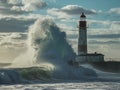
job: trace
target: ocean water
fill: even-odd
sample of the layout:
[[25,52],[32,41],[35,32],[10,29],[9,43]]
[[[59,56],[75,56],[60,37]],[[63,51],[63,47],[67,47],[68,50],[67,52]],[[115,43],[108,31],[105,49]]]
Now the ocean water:
[[120,90],[120,83],[112,82],[77,82],[71,83],[73,82],[68,83],[64,82],[62,83],[54,83],[40,84],[28,84],[22,85],[24,84],[18,85],[2,85],[0,86],[0,90]]
[[60,29],[51,19],[47,18],[42,18],[44,19],[39,19],[32,25],[29,28],[27,44],[28,49],[27,52],[26,52],[15,59],[12,64],[11,67],[33,67],[38,66],[42,67],[46,70],[50,70],[52,75],[51,76],[55,78],[64,79],[70,79],[68,78],[75,79],[80,79],[87,76],[88,78],[88,76],[93,77],[91,76],[96,76],[96,74],[92,69],[81,67],[83,66],[79,67],[74,66],[74,67],[68,64],[69,61],[75,59],[76,55],[71,46],[68,42],[66,36],[66,34],[60,30]]
[[[28,38],[26,42],[27,46],[27,51],[15,58],[15,59],[11,64],[6,67],[0,69],[0,90],[42,90],[40,89],[49,90],[53,90],[62,89],[60,90],[69,89],[79,89],[77,90],[89,89],[94,90],[92,89],[105,90],[119,90],[120,81],[119,74],[107,73],[98,71],[93,69],[88,66],[87,67],[83,66],[72,66],[68,63],[70,60],[74,60],[76,55],[70,44],[68,42],[66,38],[66,34],[60,30],[60,29],[51,19],[47,18],[42,18],[44,19],[38,19],[34,24],[29,27]],[[118,76],[117,77],[117,78],[114,77]]]

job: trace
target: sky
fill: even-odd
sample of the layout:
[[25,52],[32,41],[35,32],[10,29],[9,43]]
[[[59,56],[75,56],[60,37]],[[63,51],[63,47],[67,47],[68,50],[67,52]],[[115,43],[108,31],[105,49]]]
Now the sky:
[[66,33],[67,37],[68,43],[71,44],[75,52],[77,53],[78,30],[78,21],[80,20],[80,16],[83,11],[86,14],[88,39],[88,52],[92,53],[96,52],[104,54],[106,58],[120,58],[120,7],[120,0],[0,0],[0,61],[6,62],[12,60],[27,50],[26,47],[27,47],[26,42],[28,37],[27,36],[29,28],[38,18],[42,18],[44,17],[51,18],[61,30],[62,31]]

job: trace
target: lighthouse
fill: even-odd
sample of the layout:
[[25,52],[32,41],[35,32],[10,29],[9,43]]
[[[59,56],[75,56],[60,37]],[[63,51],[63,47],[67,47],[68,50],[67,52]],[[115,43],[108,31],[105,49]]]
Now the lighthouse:
[[75,62],[81,63],[94,62],[101,62],[102,61],[103,63],[104,59],[104,55],[100,53],[95,52],[93,53],[88,53],[87,50],[87,24],[86,17],[84,13],[83,12],[80,16],[79,26],[79,30],[78,45],[78,55],[76,57]]
[[86,17],[84,13],[82,13],[80,17],[79,26],[79,32],[78,45],[78,55],[86,55],[87,53],[87,29],[86,24],[87,26]]

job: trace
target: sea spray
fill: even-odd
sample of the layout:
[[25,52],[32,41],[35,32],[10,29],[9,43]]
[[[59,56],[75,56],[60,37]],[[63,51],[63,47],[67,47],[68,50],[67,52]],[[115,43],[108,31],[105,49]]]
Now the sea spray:
[[44,19],[38,19],[33,25],[29,27],[28,40],[27,42],[28,46],[28,51],[19,57],[15,60],[13,66],[16,65],[20,67],[26,67],[39,66],[43,67],[47,69],[50,69],[52,73],[52,77],[62,79],[80,79],[87,76],[96,76],[95,72],[89,69],[81,67],[74,67],[69,65],[68,63],[70,60],[74,60],[76,55],[75,54],[73,51],[73,50],[69,44],[68,43],[66,39],[66,35],[63,31],[62,33],[59,28],[51,19],[47,18],[42,18]]
[[[51,19],[46,19],[47,18],[43,19],[38,19],[33,26],[30,27],[29,32],[29,41],[30,47],[34,48],[35,50],[36,57],[36,61],[41,61],[42,63],[42,59],[44,59],[43,62],[46,62],[47,59],[47,62],[51,63],[52,62],[48,59],[58,59],[65,60],[64,62],[68,60],[73,59],[75,58],[75,54],[72,49],[70,45],[68,43],[66,39],[66,35],[65,33],[60,31],[60,30],[56,25]],[[54,61],[53,61],[52,63],[58,63]]]

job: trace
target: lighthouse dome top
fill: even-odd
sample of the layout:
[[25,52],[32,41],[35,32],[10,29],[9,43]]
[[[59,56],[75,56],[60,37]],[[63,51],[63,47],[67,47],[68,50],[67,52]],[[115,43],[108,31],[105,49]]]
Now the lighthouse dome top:
[[82,13],[80,17],[82,18],[86,18],[86,17],[84,13]]

